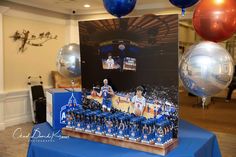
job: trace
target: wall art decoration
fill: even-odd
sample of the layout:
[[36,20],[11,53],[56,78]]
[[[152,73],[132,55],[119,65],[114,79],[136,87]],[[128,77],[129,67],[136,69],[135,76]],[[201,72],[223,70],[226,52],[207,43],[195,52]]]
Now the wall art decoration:
[[19,46],[18,52],[22,53],[27,49],[26,45],[32,46],[36,46],[38,47],[42,46],[48,41],[53,39],[57,39],[58,36],[57,35],[53,35],[52,33],[48,31],[49,32],[43,32],[38,34],[38,35],[30,33],[30,31],[28,30],[24,30],[21,32],[17,30],[14,34],[15,35],[10,36],[11,39],[12,37],[14,41],[20,41],[21,43],[20,48]]

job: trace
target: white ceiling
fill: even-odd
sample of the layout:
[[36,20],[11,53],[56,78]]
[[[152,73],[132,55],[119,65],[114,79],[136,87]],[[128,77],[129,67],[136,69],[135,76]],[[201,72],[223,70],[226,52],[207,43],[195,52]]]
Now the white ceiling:
[[[103,0],[7,0],[9,1],[21,4],[35,7],[49,10],[54,11],[61,13],[68,14],[72,14],[72,11],[75,10],[77,15],[85,14],[89,14],[106,13],[106,12],[103,6]],[[137,0],[137,4],[136,5],[135,10],[154,9],[162,9],[173,8],[173,7],[168,0]],[[84,8],[83,5],[85,4],[89,4],[92,6],[89,8]]]

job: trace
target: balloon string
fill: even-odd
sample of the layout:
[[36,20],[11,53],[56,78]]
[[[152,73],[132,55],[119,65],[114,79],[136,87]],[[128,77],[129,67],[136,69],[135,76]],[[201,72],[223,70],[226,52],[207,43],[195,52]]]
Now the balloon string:
[[205,108],[206,98],[207,97],[202,97],[202,104],[203,110]]
[[185,8],[182,8],[182,16],[185,16],[186,11]]
[[71,80],[72,88],[72,93],[74,96],[74,87],[75,83],[74,80]]

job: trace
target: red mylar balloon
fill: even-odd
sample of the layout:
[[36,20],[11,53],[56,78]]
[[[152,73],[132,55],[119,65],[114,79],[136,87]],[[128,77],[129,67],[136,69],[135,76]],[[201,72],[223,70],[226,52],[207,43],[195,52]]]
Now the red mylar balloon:
[[236,31],[236,0],[201,0],[199,4],[196,6],[193,17],[193,24],[196,31],[200,36],[206,40],[217,42],[223,41],[231,37]]

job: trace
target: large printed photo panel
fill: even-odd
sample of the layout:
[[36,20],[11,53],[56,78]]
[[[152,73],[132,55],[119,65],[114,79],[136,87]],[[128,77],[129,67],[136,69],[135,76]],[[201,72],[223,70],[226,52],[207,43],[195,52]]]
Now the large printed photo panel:
[[152,15],[145,15],[147,16],[124,18],[87,21],[79,22],[79,28],[82,68],[82,86],[88,93],[87,98],[94,100],[101,104],[103,110],[110,112],[121,111],[138,117],[139,116],[148,119],[168,119],[172,125],[173,135],[176,139],[178,132],[178,15],[162,15],[158,16]]

